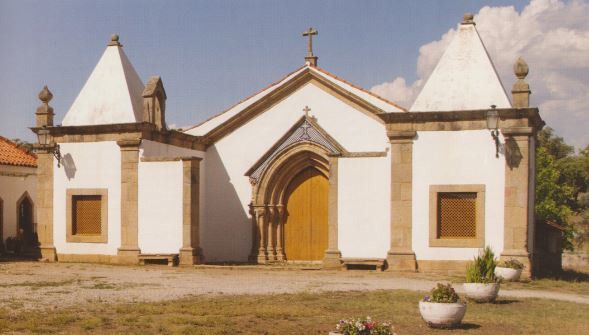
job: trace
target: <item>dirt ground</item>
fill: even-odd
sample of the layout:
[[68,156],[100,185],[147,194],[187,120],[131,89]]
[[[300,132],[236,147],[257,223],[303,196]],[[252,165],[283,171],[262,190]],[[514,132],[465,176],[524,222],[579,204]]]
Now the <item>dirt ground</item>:
[[[62,263],[13,262],[15,263],[0,263],[0,308],[7,307],[15,310],[30,309],[48,309],[65,307],[86,303],[144,302],[170,300],[193,296],[208,295],[272,294],[331,291],[356,291],[390,289],[404,289],[416,291],[428,291],[436,284],[435,279],[424,275],[402,275],[393,273],[368,271],[323,271],[300,268],[286,268],[272,269],[261,267],[199,267],[195,268],[171,267],[158,265],[138,266],[122,266],[95,264]],[[589,296],[584,295],[536,290],[507,290],[501,289],[500,296],[527,298],[531,297],[561,300],[589,304]],[[461,292],[460,285],[455,285],[457,292]]]

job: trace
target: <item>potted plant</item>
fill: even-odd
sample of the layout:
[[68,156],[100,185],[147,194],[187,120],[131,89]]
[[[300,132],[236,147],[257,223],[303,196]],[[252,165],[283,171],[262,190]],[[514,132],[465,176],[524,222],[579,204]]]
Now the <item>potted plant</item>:
[[496,299],[499,289],[499,281],[495,274],[495,270],[497,263],[495,259],[494,254],[491,248],[487,246],[479,254],[468,266],[466,272],[466,283],[463,284],[464,290],[467,297],[477,302],[492,302]]
[[495,269],[495,273],[496,277],[500,278],[506,281],[518,281],[521,275],[522,271],[525,267],[523,263],[515,259],[510,259],[499,263]]
[[466,304],[460,301],[460,299],[451,284],[444,285],[439,282],[436,287],[432,289],[431,293],[419,302],[419,309],[422,317],[430,327],[439,328],[451,328],[460,324],[466,312]]
[[393,326],[387,322],[377,322],[372,320],[370,316],[365,317],[367,318],[356,318],[346,319],[340,320],[336,327],[336,331],[328,333],[330,335],[395,335]]

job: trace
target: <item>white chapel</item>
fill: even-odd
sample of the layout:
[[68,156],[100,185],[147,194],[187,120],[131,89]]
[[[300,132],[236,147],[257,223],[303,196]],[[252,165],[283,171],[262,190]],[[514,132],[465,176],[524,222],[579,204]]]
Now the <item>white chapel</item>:
[[324,268],[340,268],[353,265],[372,265],[390,270],[427,271],[461,270],[487,244],[502,258],[516,258],[525,263],[529,272],[542,264],[534,248],[534,168],[535,134],[544,125],[537,108],[529,107],[530,88],[524,81],[529,69],[521,57],[513,66],[517,79],[509,97],[480,38],[472,15],[465,15],[453,39],[412,106],[406,109],[350,83],[319,67],[311,42],[316,30],[305,31],[310,46],[303,65],[273,84],[215,116],[184,131],[169,129],[166,124],[166,93],[161,77],[152,77],[144,84],[114,34],[107,48],[59,126],[54,124],[48,98],[38,110],[35,132],[47,141],[38,145],[37,229],[43,258],[52,261],[84,261],[134,264],[163,257],[184,265],[206,263],[248,263],[267,264],[287,262],[318,264]]

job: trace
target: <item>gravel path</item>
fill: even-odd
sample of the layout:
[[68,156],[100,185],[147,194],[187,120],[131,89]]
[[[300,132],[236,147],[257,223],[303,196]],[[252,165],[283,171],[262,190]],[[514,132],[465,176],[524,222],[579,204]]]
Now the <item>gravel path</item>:
[[[0,263],[0,308],[7,307],[14,309],[37,309],[65,307],[86,303],[106,302],[110,303],[140,301],[161,301],[198,295],[235,294],[274,294],[304,292],[403,289],[418,291],[428,291],[435,285],[435,281],[416,278],[402,277],[398,274],[361,271],[327,271],[305,270],[300,268],[275,270],[271,269],[242,267],[238,269],[232,267],[178,268],[171,268],[163,266],[120,266],[89,264],[16,262],[18,263]],[[502,290],[499,296],[519,298],[544,298],[589,304],[589,296],[534,290]],[[460,284],[457,289],[460,293]]]

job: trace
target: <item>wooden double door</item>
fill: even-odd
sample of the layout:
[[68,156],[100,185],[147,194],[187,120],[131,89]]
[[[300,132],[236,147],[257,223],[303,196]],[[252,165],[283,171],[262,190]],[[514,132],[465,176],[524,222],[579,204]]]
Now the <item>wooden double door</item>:
[[329,184],[327,178],[315,168],[310,167],[301,171],[290,183],[287,190],[287,217],[284,226],[284,247],[287,260],[296,261],[311,261],[322,260],[328,245],[328,196]]

